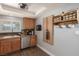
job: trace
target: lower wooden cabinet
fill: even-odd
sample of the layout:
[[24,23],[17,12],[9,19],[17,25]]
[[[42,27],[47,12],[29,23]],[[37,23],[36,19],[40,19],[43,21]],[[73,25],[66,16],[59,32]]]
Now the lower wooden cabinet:
[[20,49],[20,38],[18,37],[14,38],[4,39],[0,39],[0,55],[5,55],[7,53],[13,52]]
[[30,47],[36,46],[37,42],[36,36],[34,35],[32,35],[30,39]]
[[1,55],[11,52],[11,44],[9,39],[7,40],[1,40],[0,43],[0,47],[1,51],[0,49],[0,54],[3,54]]
[[13,39],[11,44],[12,44],[11,48],[12,46],[12,51],[15,51],[20,49],[20,40],[17,39],[19,38],[14,38],[16,39]]

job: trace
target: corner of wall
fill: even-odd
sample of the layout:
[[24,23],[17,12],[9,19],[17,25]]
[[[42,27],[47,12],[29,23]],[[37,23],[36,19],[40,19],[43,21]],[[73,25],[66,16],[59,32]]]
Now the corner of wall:
[[38,44],[37,43],[37,47],[38,47],[49,55],[51,56],[55,56],[55,55],[45,49]]

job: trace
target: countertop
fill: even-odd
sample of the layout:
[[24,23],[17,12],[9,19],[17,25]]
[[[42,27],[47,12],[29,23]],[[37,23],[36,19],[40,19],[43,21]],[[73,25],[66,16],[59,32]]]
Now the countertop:
[[20,36],[16,35],[12,35],[14,36],[0,36],[0,40],[3,39],[14,38],[19,37],[20,39]]

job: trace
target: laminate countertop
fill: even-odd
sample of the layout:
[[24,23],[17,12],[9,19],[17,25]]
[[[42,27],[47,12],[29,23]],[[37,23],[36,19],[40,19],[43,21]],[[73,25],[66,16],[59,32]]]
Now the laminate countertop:
[[18,38],[16,37],[20,38],[20,36],[16,35],[12,36],[0,36],[0,40],[5,39],[14,38]]

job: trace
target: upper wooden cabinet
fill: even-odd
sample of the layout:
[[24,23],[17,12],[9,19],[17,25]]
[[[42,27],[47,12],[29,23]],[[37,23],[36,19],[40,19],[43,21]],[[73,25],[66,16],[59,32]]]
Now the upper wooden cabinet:
[[35,27],[35,19],[31,18],[24,18],[23,21],[23,28],[26,29],[34,29]]

